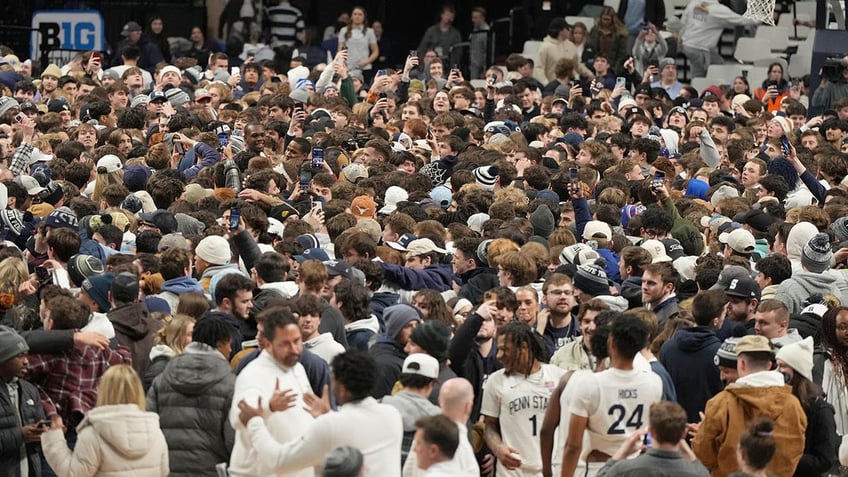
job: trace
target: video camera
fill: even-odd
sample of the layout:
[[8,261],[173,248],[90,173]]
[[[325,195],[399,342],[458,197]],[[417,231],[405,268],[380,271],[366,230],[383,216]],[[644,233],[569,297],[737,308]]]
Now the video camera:
[[848,66],[842,57],[831,57],[826,59],[821,69],[821,77],[825,79],[829,82],[839,82],[843,81],[843,73]]

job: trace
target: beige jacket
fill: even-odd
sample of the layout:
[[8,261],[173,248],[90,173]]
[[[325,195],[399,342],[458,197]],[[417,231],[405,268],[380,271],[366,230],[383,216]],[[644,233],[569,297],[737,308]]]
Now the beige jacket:
[[576,46],[569,40],[561,41],[546,35],[538,51],[538,61],[535,63],[533,76],[544,85],[556,79],[555,68],[558,61],[562,59],[570,59],[574,61],[576,65],[575,71],[583,78],[594,78],[594,74],[582,62]]
[[92,409],[77,428],[78,438],[74,451],[69,450],[61,430],[51,430],[41,435],[42,447],[47,461],[58,477],[166,477],[169,473],[169,461],[167,444],[159,425],[159,416],[154,413],[141,411],[135,404],[101,406]]

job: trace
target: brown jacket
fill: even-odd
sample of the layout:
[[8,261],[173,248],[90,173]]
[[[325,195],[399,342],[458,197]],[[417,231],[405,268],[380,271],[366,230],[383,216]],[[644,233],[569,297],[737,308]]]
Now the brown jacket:
[[799,401],[792,393],[790,385],[777,385],[784,380],[776,370],[751,374],[730,385],[707,402],[704,419],[692,444],[693,451],[714,477],[726,477],[731,473],[739,471],[736,454],[736,449],[741,436],[747,425],[756,417],[768,417],[775,422],[774,435],[777,445],[777,451],[768,468],[768,474],[780,477],[791,477],[804,451],[807,421],[805,413]]

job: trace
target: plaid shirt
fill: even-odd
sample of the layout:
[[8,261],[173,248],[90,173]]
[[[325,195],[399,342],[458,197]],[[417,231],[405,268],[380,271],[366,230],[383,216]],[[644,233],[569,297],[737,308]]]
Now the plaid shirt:
[[14,176],[18,176],[25,172],[30,162],[31,156],[33,152],[33,145],[25,143],[21,143],[15,151],[10,161],[9,168]]
[[47,416],[51,418],[58,414],[69,427],[74,426],[95,406],[100,378],[111,365],[131,364],[130,350],[120,345],[117,350],[109,348],[101,349],[89,345],[81,349],[75,348],[58,354],[29,354],[28,378],[37,383]]

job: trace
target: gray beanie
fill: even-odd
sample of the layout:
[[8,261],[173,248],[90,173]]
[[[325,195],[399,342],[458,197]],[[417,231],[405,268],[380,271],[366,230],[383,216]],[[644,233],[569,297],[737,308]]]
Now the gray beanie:
[[322,475],[325,477],[357,477],[360,473],[364,460],[362,453],[356,448],[349,446],[343,446],[335,448],[328,453],[325,458]]
[[17,333],[14,329],[4,326],[0,326],[0,363],[4,363],[12,358],[28,351],[29,348],[24,338]]
[[383,316],[386,326],[385,337],[394,340],[406,325],[413,321],[421,321],[421,315],[417,308],[404,304],[393,305],[384,309]]
[[736,368],[737,362],[736,345],[739,339],[731,337],[724,340],[714,357],[714,365],[730,368]]
[[532,213],[529,219],[530,222],[533,226],[535,235],[546,238],[555,230],[555,222],[553,214],[547,205],[542,204]]
[[833,256],[829,236],[823,233],[816,233],[805,245],[802,250],[801,259],[802,266],[807,270],[814,273],[822,273],[832,266]]

